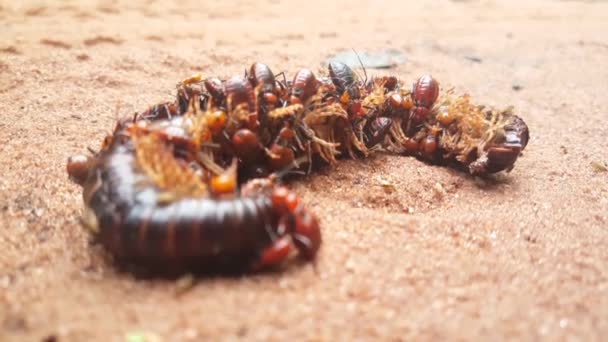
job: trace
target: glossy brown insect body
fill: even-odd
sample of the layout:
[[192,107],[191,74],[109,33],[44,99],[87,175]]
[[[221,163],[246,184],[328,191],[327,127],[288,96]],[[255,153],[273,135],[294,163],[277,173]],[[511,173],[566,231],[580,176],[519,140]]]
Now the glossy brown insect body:
[[252,131],[248,129],[245,128],[237,130],[233,135],[232,138],[232,144],[238,157],[247,162],[256,161],[260,159],[260,154],[262,149],[260,143],[256,134]]
[[413,115],[414,122],[421,123],[427,116],[431,107],[437,99],[439,94],[439,85],[437,81],[429,75],[424,75],[418,79],[416,83],[413,84],[412,97],[414,102]]
[[204,80],[203,84],[205,89],[209,94],[213,100],[213,106],[223,106],[225,99],[225,93],[224,84],[217,78],[210,78],[205,80]]
[[338,100],[345,108],[349,114],[350,120],[358,120],[362,113],[362,108],[361,101],[363,85],[359,80],[358,82],[356,75],[350,67],[342,62],[333,61],[329,63],[328,67],[330,78],[336,90],[336,96]]
[[277,91],[275,78],[271,70],[267,65],[260,63],[253,63],[250,68],[248,78],[254,89],[257,96],[257,117],[261,127],[266,127],[266,123],[268,112],[280,105],[280,101],[279,92]]
[[509,171],[513,168],[516,160],[527,145],[529,138],[529,134],[528,127],[519,116],[513,116],[504,129],[504,135],[494,139],[475,161],[469,165],[469,172],[474,175],[479,175],[499,172],[504,170]]
[[261,103],[265,106],[274,106],[278,103],[279,99],[276,87],[276,81],[271,69],[267,65],[260,63],[253,63],[250,69],[248,78],[254,88],[258,88]]
[[291,89],[290,100],[290,104],[304,103],[309,100],[312,96],[316,94],[319,87],[319,82],[312,71],[304,68],[299,70],[294,76],[292,83]]
[[255,111],[254,106],[255,101],[254,96],[253,88],[249,82],[244,78],[239,76],[235,76],[225,81],[224,86],[225,93],[228,100],[232,110],[241,105],[246,105],[247,110],[251,112]]
[[389,132],[392,121],[389,117],[380,117],[368,122],[364,130],[366,137],[366,147],[370,148],[382,143],[385,138]]
[[67,165],[66,169],[71,180],[80,185],[84,184],[88,177],[89,171],[93,162],[92,158],[82,155],[76,155],[68,158]]
[[338,94],[341,95],[347,91],[352,98],[359,98],[359,90],[356,84],[356,76],[353,71],[349,66],[344,63],[336,61],[331,61],[328,65],[329,74],[332,82],[334,85]]

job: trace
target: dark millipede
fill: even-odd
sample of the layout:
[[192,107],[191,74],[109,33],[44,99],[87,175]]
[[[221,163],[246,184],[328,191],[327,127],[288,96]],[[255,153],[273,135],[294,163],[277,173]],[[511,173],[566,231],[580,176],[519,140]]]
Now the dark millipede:
[[289,81],[283,73],[276,76],[266,64],[253,63],[244,76],[236,76],[223,80],[193,75],[178,83],[176,100],[154,105],[130,118],[119,120],[113,132],[104,138],[99,151],[87,156],[79,155],[68,158],[67,171],[71,179],[82,186],[85,211],[82,222],[93,232],[96,239],[117,259],[149,266],[161,263],[218,267],[233,267],[253,271],[276,267],[297,254],[305,260],[314,260],[321,245],[321,231],[317,217],[301,202],[297,195],[281,184],[287,175],[311,172],[324,164],[332,165],[341,157],[364,157],[377,151],[414,156],[430,163],[452,165],[476,176],[511,170],[529,141],[529,131],[524,121],[509,108],[502,110],[473,103],[468,95],[455,95],[451,89],[440,92],[439,82],[427,74],[408,85],[393,75],[361,80],[347,64],[335,61],[328,64],[327,76],[318,78],[310,69],[299,69]]

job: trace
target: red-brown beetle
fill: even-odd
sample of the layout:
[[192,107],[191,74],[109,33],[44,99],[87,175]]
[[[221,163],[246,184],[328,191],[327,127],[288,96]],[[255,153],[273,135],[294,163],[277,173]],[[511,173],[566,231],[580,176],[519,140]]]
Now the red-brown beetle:
[[232,144],[234,147],[236,155],[243,160],[247,162],[255,161],[259,160],[262,147],[256,134],[248,128],[243,128],[238,130],[233,134],[232,139]]
[[281,100],[279,92],[276,86],[277,83],[271,70],[267,65],[260,63],[255,63],[251,65],[248,76],[248,79],[255,90],[257,94],[257,118],[261,126],[264,127],[266,123],[268,113],[275,108],[281,106]]
[[490,142],[485,150],[478,156],[476,160],[469,165],[469,170],[472,175],[480,175],[499,172],[504,170],[509,171],[514,167],[515,162],[528,143],[529,137],[528,127],[520,117],[513,115],[504,128],[504,136],[499,136]]
[[353,71],[349,66],[344,63],[336,61],[331,61],[328,65],[329,74],[332,82],[336,88],[337,93],[340,97],[345,92],[349,93],[352,98],[359,98],[359,90],[356,84],[356,76]]
[[336,90],[336,95],[338,102],[342,104],[349,114],[352,120],[358,120],[363,111],[362,112],[361,99],[361,88],[363,88],[362,82],[358,81],[356,75],[350,67],[344,63],[336,61],[331,61],[328,66],[329,74],[332,82]]
[[248,78],[254,88],[259,88],[259,103],[265,107],[273,107],[277,105],[279,101],[278,93],[276,87],[276,82],[273,74],[271,70],[267,65],[260,63],[255,63],[251,65],[249,72]]
[[430,109],[439,96],[439,84],[431,75],[423,75],[414,83],[412,93],[412,98],[414,102],[414,107],[412,110],[413,115],[412,117],[414,122],[419,123],[424,121],[428,114]]
[[224,106],[224,102],[226,97],[225,94],[224,84],[217,78],[211,78],[204,80],[203,84],[205,89],[209,94],[213,101],[213,105],[216,107]]
[[320,83],[316,78],[313,72],[309,69],[303,68],[298,71],[294,76],[291,88],[290,96],[289,100],[290,104],[304,103],[317,93]]
[[253,89],[251,85],[247,80],[239,76],[235,76],[225,81],[224,85],[224,89],[227,99],[230,104],[232,110],[236,108],[237,106],[245,104],[247,109],[252,112],[255,111],[254,101],[254,93]]

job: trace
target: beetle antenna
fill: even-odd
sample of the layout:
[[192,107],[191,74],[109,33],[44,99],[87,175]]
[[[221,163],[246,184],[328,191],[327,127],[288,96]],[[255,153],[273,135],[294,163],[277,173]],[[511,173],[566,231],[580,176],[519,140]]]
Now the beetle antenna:
[[359,55],[353,47],[352,49],[353,51],[357,57],[358,60],[363,70],[365,77],[364,84],[367,84],[367,75],[365,67],[363,64],[361,59]]

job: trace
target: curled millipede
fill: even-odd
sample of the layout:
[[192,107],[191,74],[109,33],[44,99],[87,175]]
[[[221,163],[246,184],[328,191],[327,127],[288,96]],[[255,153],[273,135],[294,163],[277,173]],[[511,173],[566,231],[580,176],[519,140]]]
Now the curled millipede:
[[[317,219],[298,200],[295,194],[269,180],[253,180],[244,185],[240,193],[235,192],[235,181],[228,170],[226,174],[215,176],[200,174],[185,164],[179,165],[187,159],[174,157],[174,152],[168,149],[169,144],[159,147],[154,137],[158,131],[142,133],[138,125],[129,125],[124,129],[115,133],[111,143],[94,158],[72,157],[68,164],[74,179],[83,184],[86,209],[85,224],[96,236],[98,241],[118,259],[148,264],[173,262],[194,265],[203,268],[208,265],[214,268],[220,265],[237,268],[262,268],[281,263],[294,247],[307,259],[313,259],[320,245],[321,238]],[[84,171],[88,177],[81,177]],[[169,139],[162,137],[166,144]]]
[[511,170],[530,139],[527,125],[511,108],[503,110],[473,104],[468,95],[455,96],[452,90],[440,92],[439,83],[429,75],[421,76],[410,88],[393,75],[361,80],[346,63],[330,62],[327,76],[318,78],[310,69],[299,69],[291,81],[276,76],[266,64],[254,63],[244,77],[237,76],[223,80],[195,75],[178,82],[176,100],[154,105],[130,119],[120,119],[112,135],[105,138],[100,151],[92,156],[73,156],[68,160],[67,169],[71,179],[83,186],[85,209],[84,222],[103,246],[117,258],[147,265],[165,262],[258,270],[281,264],[295,251],[307,260],[314,260],[322,242],[318,219],[301,203],[296,195],[277,183],[282,175],[293,172],[310,172],[320,164],[335,164],[340,157],[364,157],[378,150],[414,156],[432,163],[455,163],[475,176]]

